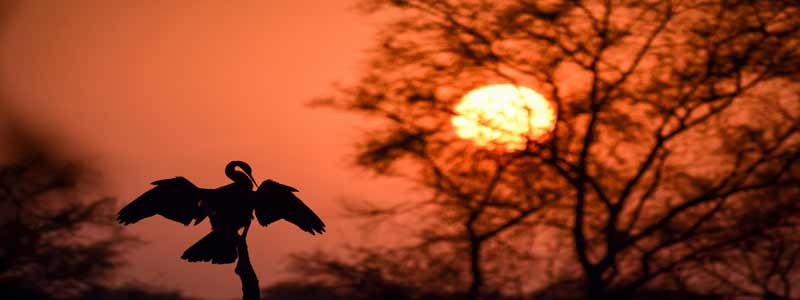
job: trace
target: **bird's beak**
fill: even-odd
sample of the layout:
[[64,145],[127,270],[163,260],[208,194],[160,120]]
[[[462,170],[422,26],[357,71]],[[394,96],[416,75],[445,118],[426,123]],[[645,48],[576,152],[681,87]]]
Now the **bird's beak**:
[[247,174],[249,178],[253,183],[256,188],[260,187],[259,186],[256,182],[254,178],[251,173],[248,172]]

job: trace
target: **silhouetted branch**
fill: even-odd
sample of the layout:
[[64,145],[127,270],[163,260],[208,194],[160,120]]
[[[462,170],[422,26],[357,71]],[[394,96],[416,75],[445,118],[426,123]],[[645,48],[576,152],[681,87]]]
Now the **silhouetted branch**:
[[240,278],[242,289],[242,300],[260,300],[260,289],[257,276],[251,264],[246,240],[247,232],[249,228],[249,224],[245,229],[242,235],[236,238],[237,244],[237,252],[238,258],[236,263],[235,272]]

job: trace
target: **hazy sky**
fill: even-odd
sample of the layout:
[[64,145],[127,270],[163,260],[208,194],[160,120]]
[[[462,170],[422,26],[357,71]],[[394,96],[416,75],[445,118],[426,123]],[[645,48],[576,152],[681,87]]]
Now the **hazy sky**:
[[[363,120],[336,111],[306,107],[306,103],[316,97],[330,95],[333,81],[353,81],[363,62],[377,20],[365,18],[352,10],[352,1],[235,1],[235,5],[228,1],[24,1],[13,12],[0,39],[0,87],[9,94],[12,108],[32,125],[47,129],[102,170],[107,183],[107,193],[118,197],[125,204],[149,188],[150,181],[180,175],[201,186],[212,187],[228,183],[222,168],[232,159],[250,161],[257,181],[272,178],[300,189],[302,197],[328,222],[329,234],[314,238],[287,224],[255,229],[250,235],[251,256],[262,283],[268,284],[280,277],[281,261],[290,252],[305,249],[333,249],[360,236],[339,215],[337,200],[343,198],[402,199],[405,189],[398,182],[379,181],[351,168],[347,160]],[[208,224],[192,228],[155,218],[128,228],[148,242],[128,255],[131,262],[124,276],[182,289],[193,295],[211,299],[237,297],[241,288],[231,265],[188,263],[179,259],[181,252],[208,231]]]

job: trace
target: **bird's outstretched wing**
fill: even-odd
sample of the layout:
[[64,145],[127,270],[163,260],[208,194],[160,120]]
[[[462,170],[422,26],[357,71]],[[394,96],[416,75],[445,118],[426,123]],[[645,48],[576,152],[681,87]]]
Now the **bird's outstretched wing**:
[[325,232],[325,225],[321,219],[292,192],[298,192],[295,188],[281,184],[271,180],[265,180],[259,187],[252,199],[256,217],[258,221],[261,225],[266,226],[280,219],[284,219],[294,224],[304,231],[312,234],[312,235]]
[[183,224],[188,225],[194,220],[196,225],[202,221],[206,216],[205,210],[200,206],[203,190],[197,187],[184,177],[176,177],[171,179],[158,180],[152,183],[155,187],[145,193],[120,210],[117,217],[118,222],[125,225],[135,223],[145,218],[158,214],[166,218]]

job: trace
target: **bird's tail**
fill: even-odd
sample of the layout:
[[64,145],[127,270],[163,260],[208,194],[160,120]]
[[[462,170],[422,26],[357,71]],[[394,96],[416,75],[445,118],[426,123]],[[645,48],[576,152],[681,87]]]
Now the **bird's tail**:
[[181,258],[191,262],[203,261],[204,262],[210,262],[214,264],[225,264],[232,263],[236,260],[237,256],[235,233],[216,230],[212,230],[210,233],[190,247],[184,252]]

